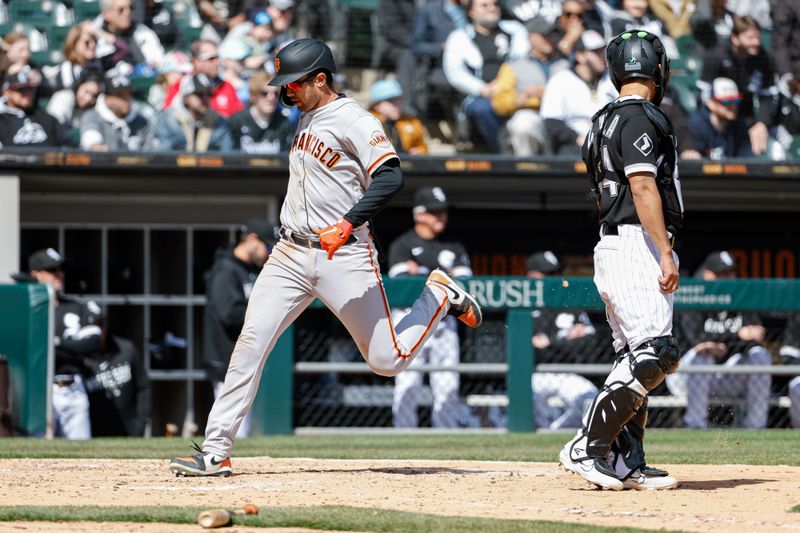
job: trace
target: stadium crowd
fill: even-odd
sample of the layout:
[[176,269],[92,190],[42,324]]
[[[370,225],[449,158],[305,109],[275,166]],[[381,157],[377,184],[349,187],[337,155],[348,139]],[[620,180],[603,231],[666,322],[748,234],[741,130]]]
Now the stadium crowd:
[[[356,96],[378,116],[397,147],[408,154],[434,153],[433,145],[469,151],[532,157],[539,155],[577,156],[592,115],[617,95],[605,72],[604,46],[610,36],[639,27],[662,37],[671,58],[672,84],[663,106],[673,122],[683,158],[761,157],[778,160],[800,157],[800,1],[679,0],[374,0],[370,41],[334,37],[331,28],[347,18],[353,3],[342,0],[6,0],[0,3],[0,76],[0,141],[3,146],[73,147],[88,150],[126,151],[130,150],[227,151],[267,154],[285,152],[298,112],[282,106],[268,82],[275,73],[273,58],[281,47],[299,37],[310,36],[328,41],[336,52],[340,67],[336,80],[341,89]],[[362,88],[351,58],[364,53],[359,48],[370,48],[372,70],[379,78]]]

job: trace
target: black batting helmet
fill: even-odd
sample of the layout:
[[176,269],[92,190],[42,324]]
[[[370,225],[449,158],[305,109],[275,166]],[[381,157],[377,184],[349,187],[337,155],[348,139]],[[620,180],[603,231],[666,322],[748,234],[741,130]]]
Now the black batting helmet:
[[323,70],[332,74],[336,72],[336,65],[331,50],[325,43],[314,39],[304,38],[293,41],[280,50],[274,60],[276,75],[269,83],[270,86],[281,86],[280,100],[285,104],[291,106],[292,102],[287,97],[284,85],[296,81],[304,76],[313,72]]
[[654,104],[659,105],[665,93],[670,76],[669,59],[662,43],[658,37],[646,31],[634,29],[624,32],[612,39],[606,48],[606,58],[610,73],[611,80],[616,89],[620,90],[623,80],[634,78],[653,78],[656,86],[656,93],[653,99]]

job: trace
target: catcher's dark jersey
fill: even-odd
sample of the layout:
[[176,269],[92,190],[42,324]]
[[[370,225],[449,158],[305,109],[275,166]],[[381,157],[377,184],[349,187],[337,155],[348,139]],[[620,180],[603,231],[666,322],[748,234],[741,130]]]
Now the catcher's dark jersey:
[[426,240],[421,238],[413,228],[394,240],[390,246],[388,257],[390,268],[389,273],[390,277],[407,274],[409,269],[405,261],[412,260],[421,267],[419,274],[427,274],[435,268],[439,268],[455,276],[468,276],[472,274],[470,260],[464,246],[458,242],[439,239]]
[[[640,224],[633,201],[627,176],[639,172],[648,172],[656,175],[656,181],[662,199],[666,228],[674,237],[682,225],[683,204],[676,161],[677,157],[676,145],[670,122],[654,105],[638,97],[628,96],[610,103],[594,116],[592,129],[586,139],[583,149],[583,158],[591,175],[599,200],[600,223],[612,226],[623,224]],[[645,105],[649,106],[662,122],[659,126],[645,110]]]

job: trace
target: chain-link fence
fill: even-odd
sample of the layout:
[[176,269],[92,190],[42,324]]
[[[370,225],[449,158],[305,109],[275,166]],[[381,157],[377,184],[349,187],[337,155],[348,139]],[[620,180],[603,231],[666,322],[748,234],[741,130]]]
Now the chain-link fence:
[[[365,364],[346,330],[327,310],[316,308],[305,312],[295,326],[294,427],[370,427],[502,428],[506,426],[507,387],[506,326],[504,312],[487,312],[483,326],[476,330],[461,327],[451,318],[443,322],[411,368],[394,379],[374,375]],[[792,399],[800,412],[800,376],[782,365],[800,363],[798,315],[784,312],[761,313],[676,311],[674,331],[684,355],[681,370],[653,391],[649,399],[650,427],[793,427],[800,427],[800,414],[791,412]],[[611,334],[602,312],[596,310],[544,309],[531,313],[536,328],[533,338],[536,366],[531,381],[534,400],[535,427],[557,429],[578,427],[583,410],[602,386],[614,357]]]

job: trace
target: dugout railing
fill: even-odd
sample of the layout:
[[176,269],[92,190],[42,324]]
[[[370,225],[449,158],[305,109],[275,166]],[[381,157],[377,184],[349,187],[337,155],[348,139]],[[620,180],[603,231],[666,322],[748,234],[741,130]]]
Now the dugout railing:
[[[477,277],[464,280],[465,286],[477,297],[489,319],[484,327],[467,331],[473,334],[464,351],[479,354],[454,365],[423,365],[415,369],[426,374],[435,371],[452,371],[465,378],[476,376],[496,381],[493,394],[464,392],[461,397],[467,404],[484,409],[501,408],[505,410],[504,427],[509,431],[522,432],[534,430],[534,405],[531,384],[532,372],[571,372],[602,379],[610,367],[610,359],[602,364],[536,364],[536,355],[531,340],[534,333],[533,310],[549,308],[582,309],[602,313],[602,303],[590,278],[556,278],[540,280],[509,277]],[[279,340],[265,367],[260,390],[254,406],[256,434],[287,434],[312,428],[331,427],[346,429],[389,426],[375,422],[374,418],[356,417],[322,424],[318,418],[304,419],[299,412],[304,408],[313,413],[340,412],[348,401],[352,409],[367,409],[386,404],[387,398],[376,393],[391,387],[392,380],[374,376],[363,362],[312,360],[305,356],[328,335],[323,323],[339,323],[318,301]],[[46,290],[37,285],[0,286],[4,317],[0,334],[0,352],[9,357],[12,381],[12,405],[16,406],[15,427],[24,429],[27,434],[46,435],[49,417],[49,377],[52,373],[52,313]],[[776,313],[797,313],[800,306],[800,281],[792,279],[772,280],[735,280],[711,282],[685,279],[676,296],[676,310],[742,310]],[[769,374],[776,376],[800,376],[800,365],[742,365],[731,367],[695,365],[681,368],[679,373]],[[372,382],[347,386],[348,397],[313,403],[309,399],[316,389],[303,389],[304,380],[318,384],[321,378],[333,376],[368,377]],[[398,307],[410,305],[422,290],[424,279],[385,279],[389,302]],[[686,400],[674,395],[651,396],[650,410],[684,408]],[[772,407],[790,408],[789,398],[784,394],[770,396]],[[426,405],[431,399],[422,397],[419,404]],[[490,352],[495,355],[488,359],[480,356]]]
[[[447,366],[427,364],[416,367],[419,372],[452,371],[464,376],[477,375],[499,378],[504,381],[504,390],[494,394],[466,394],[464,399],[467,404],[479,407],[501,407],[505,409],[506,430],[516,432],[534,431],[534,405],[531,384],[531,372],[568,372],[597,377],[605,376],[610,368],[611,360],[604,364],[576,364],[568,363],[535,365],[536,355],[531,342],[534,331],[533,310],[545,308],[581,309],[602,312],[602,303],[590,278],[560,278],[546,279],[477,277],[465,280],[465,285],[478,299],[487,314],[501,314],[503,318],[505,362],[463,363]],[[292,388],[305,376],[370,376],[371,372],[364,362],[296,361],[297,343],[306,343],[310,330],[298,332],[292,328],[284,335],[267,363],[258,402],[264,415],[260,422],[262,431],[271,434],[282,434],[313,429],[298,422],[297,404],[305,399]],[[676,312],[687,310],[733,310],[788,313],[800,310],[800,281],[788,279],[776,280],[734,280],[710,282],[686,278],[676,296]],[[724,373],[733,375],[766,374],[777,376],[800,376],[800,365],[743,365],[732,367],[717,365],[695,365],[679,369],[682,374]],[[385,281],[390,303],[399,307],[410,305],[424,285],[421,279],[389,279]],[[685,408],[685,398],[668,394],[651,397],[650,410]],[[788,396],[770,396],[770,404],[785,409],[789,407]],[[339,423],[331,425],[337,430],[362,426],[355,416],[353,424]],[[386,399],[374,393],[371,398],[375,407],[386,404]],[[729,401],[726,395],[712,398],[711,406]],[[321,307],[317,301],[310,312]],[[385,387],[391,387],[391,380],[387,380]],[[362,394],[369,399],[362,385]],[[324,424],[313,428],[331,427]],[[312,323],[320,325],[319,318]],[[319,409],[318,404],[308,408]]]

